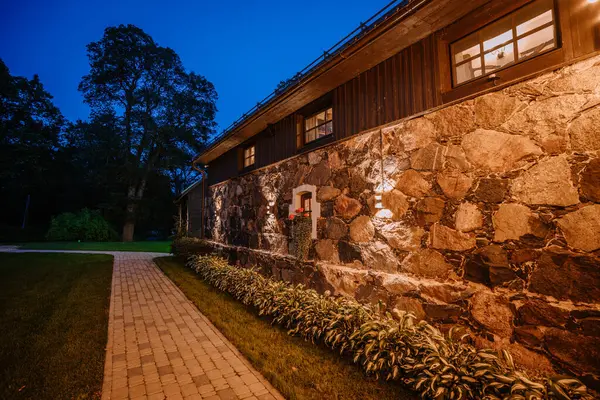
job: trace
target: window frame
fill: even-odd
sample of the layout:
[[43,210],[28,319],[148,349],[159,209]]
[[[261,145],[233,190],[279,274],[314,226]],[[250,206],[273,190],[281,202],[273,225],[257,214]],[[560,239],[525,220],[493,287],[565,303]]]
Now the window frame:
[[[483,79],[495,73],[540,56],[546,53],[559,49],[561,44],[559,38],[559,23],[556,4],[553,0],[535,0],[496,19],[477,29],[469,34],[450,43],[449,44],[450,48],[452,87],[455,88],[479,79]],[[515,19],[522,10],[533,5],[538,2],[540,3],[545,2],[550,3],[551,21],[545,23],[519,35],[517,29],[519,25]],[[552,47],[541,51],[537,54],[521,57],[519,53],[519,41],[523,39],[531,36],[549,27],[553,27],[553,40]],[[488,72],[486,65],[486,56],[506,46],[512,46],[513,50],[513,60],[505,65]],[[494,27],[494,25],[500,26],[504,23],[511,28],[506,31],[511,31],[511,38],[486,50],[485,47],[485,42],[495,38],[493,37],[487,38],[481,35],[487,30]],[[475,55],[463,60],[457,63],[456,58],[460,51],[454,51],[454,47],[462,41],[468,39],[473,36],[476,36],[476,44],[479,48],[479,52]],[[457,81],[457,67],[467,64],[479,58],[481,64],[480,68],[482,72],[480,76],[476,76],[459,83]],[[511,22],[506,23],[507,19]]]
[[[317,142],[333,136],[334,132],[333,121],[333,107],[330,105],[324,108],[323,108],[318,111],[311,114],[309,116],[303,117],[302,130],[301,138],[303,146]],[[315,126],[307,130],[307,121],[311,118],[315,117],[324,112],[326,119],[327,117],[327,112],[331,109],[331,119],[327,120],[327,118],[323,123],[315,125]],[[327,125],[327,124],[331,124],[331,133],[316,138],[316,132],[319,127]],[[307,138],[307,132],[315,130],[315,139],[308,141]]]
[[[453,84],[454,66],[450,49],[450,45],[479,31],[526,6],[538,0],[512,0],[508,2],[499,0],[483,6],[436,33],[437,47],[438,80],[443,104],[471,97],[477,94],[497,89],[527,79],[545,71],[551,70],[563,64],[574,57],[570,33],[569,0],[552,0],[556,42],[558,46],[533,57],[529,57],[519,62],[513,62],[502,68],[455,86]],[[490,79],[491,74],[495,74],[495,79]]]
[[[244,147],[242,151],[242,169],[245,169],[253,167],[256,163],[256,146],[254,143]],[[253,153],[248,156],[246,156],[246,152],[251,149]],[[247,164],[247,160],[250,160],[248,159],[252,159],[251,163]]]

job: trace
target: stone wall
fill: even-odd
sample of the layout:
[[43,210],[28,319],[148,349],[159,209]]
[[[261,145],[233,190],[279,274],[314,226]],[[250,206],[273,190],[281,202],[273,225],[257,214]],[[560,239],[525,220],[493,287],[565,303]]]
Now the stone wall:
[[[370,302],[384,301],[388,306],[404,309],[442,326],[460,322],[473,332],[474,339],[483,346],[510,348],[520,364],[532,370],[569,370],[597,389],[600,370],[600,168],[600,56],[526,82],[381,129],[374,130],[210,188],[208,238],[240,265],[260,265],[264,273]],[[289,210],[293,189],[303,184],[317,185],[321,216],[318,221],[318,237],[311,252],[312,262],[297,264],[288,254]],[[383,210],[376,208],[375,194],[383,188]]]

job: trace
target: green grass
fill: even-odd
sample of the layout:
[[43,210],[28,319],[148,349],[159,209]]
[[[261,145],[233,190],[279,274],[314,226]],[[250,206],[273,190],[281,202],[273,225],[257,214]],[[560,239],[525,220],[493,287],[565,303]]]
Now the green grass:
[[20,244],[21,249],[36,250],[78,250],[101,251],[120,251],[149,252],[170,253],[170,247],[171,241],[145,241],[141,242],[36,242]]
[[99,399],[103,376],[113,258],[108,255],[30,253],[26,254],[0,253],[0,399]]
[[358,367],[327,348],[307,342],[300,338],[289,336],[284,329],[270,324],[270,320],[258,317],[255,311],[239,302],[229,295],[214,288],[202,280],[180,260],[174,257],[163,257],[154,260],[166,274],[213,323],[280,392],[288,399],[375,399],[379,400],[394,399],[416,399],[415,395],[405,390],[395,383],[386,383],[366,377]]

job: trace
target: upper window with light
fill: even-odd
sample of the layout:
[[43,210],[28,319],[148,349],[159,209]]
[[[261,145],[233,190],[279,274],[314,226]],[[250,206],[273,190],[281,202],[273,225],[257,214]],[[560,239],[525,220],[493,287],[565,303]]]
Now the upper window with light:
[[453,84],[457,86],[484,76],[552,50],[558,48],[556,16],[553,0],[538,0],[494,22],[470,35],[451,44],[451,48]]
[[306,144],[321,138],[333,134],[333,112],[331,107],[327,109],[319,112],[309,117],[305,118],[304,129],[304,144]]
[[244,168],[249,167],[255,164],[255,147],[256,146],[252,145],[248,147],[247,146],[244,150],[243,157],[243,164]]

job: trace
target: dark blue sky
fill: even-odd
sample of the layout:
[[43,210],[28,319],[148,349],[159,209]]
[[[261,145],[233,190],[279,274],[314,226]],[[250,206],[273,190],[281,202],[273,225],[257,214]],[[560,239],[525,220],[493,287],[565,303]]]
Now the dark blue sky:
[[316,0],[210,1],[104,0],[100,1],[72,0],[5,0],[1,6],[0,19],[0,56],[9,67],[12,74],[30,77],[37,72],[47,89],[55,97],[55,103],[68,119],[87,118],[89,111],[77,89],[80,78],[89,71],[85,47],[89,42],[99,40],[106,26],[130,23],[142,28],[161,45],[173,48],[180,56],[186,68],[206,76],[215,86],[219,94],[217,122],[222,130],[274,89],[278,82],[290,77],[386,4],[389,0]]

